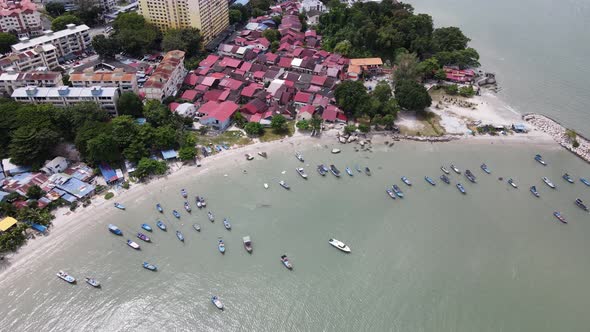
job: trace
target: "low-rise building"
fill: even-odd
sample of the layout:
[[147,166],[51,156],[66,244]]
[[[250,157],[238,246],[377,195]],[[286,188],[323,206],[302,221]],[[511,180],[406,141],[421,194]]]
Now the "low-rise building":
[[41,17],[34,3],[30,0],[22,0],[18,1],[12,0],[0,0],[0,31],[3,32],[10,33],[14,32],[20,37],[36,36],[42,33]]
[[218,103],[214,101],[209,101],[199,108],[198,112],[205,115],[200,119],[200,123],[206,126],[210,126],[218,130],[225,130],[230,125],[231,121],[231,116],[237,111],[239,107],[236,103],[229,101]]
[[184,65],[185,52],[178,50],[174,50],[167,53],[166,54],[150,78],[146,82],[140,92],[146,99],[155,99],[160,101],[169,96],[177,95],[176,94],[181,86],[186,75],[187,71]]
[[68,87],[64,86],[60,87],[48,88],[32,86],[22,88],[19,88],[14,91],[11,96],[15,101],[27,103],[40,104],[50,104],[61,107],[78,104],[84,102],[95,102],[102,108],[114,115],[117,115],[116,104],[120,93],[117,87],[102,87],[98,86],[88,87]]
[[81,73],[75,73],[70,75],[70,81],[74,87],[89,87],[93,86],[112,87],[117,87],[123,92],[130,92],[139,93],[136,73],[127,72],[122,68],[117,68],[111,71],[105,70],[96,71],[91,68],[87,68]]
[[62,172],[66,170],[68,166],[68,162],[65,157],[58,156],[51,160],[46,162],[43,168],[40,170],[48,175],[50,175]]
[[350,59],[348,70],[348,78],[353,80],[357,80],[363,73],[373,74],[377,74],[381,72],[383,66],[383,62],[381,58],[359,58],[357,59]]
[[54,32],[55,31],[48,30],[44,31],[42,36],[36,37],[30,39],[26,37],[20,39],[20,42],[11,46],[13,52],[21,52],[34,49],[38,46],[43,45],[51,45],[55,46],[58,59],[59,58],[67,58],[86,50],[91,44],[91,38],[89,34],[89,27],[86,25],[82,25],[68,24],[66,29]]
[[62,75],[60,72],[39,71],[31,72],[15,72],[11,71],[0,74],[0,93],[9,96],[13,93],[15,89],[28,86],[49,87],[54,87],[63,86]]
[[32,49],[21,52],[10,53],[1,57],[0,58],[0,70],[5,71],[26,71],[35,70],[38,68],[52,69],[58,67],[59,63],[58,62],[56,48],[52,45],[40,45]]

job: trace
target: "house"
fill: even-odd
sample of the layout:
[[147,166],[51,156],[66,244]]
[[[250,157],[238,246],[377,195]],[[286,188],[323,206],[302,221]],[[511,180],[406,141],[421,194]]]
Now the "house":
[[200,119],[200,123],[206,126],[210,126],[216,129],[221,131],[226,129],[229,127],[231,120],[231,116],[237,111],[239,107],[236,103],[229,101],[218,103],[214,101],[209,101],[199,108],[199,112],[206,115]]
[[58,189],[62,190],[79,199],[89,197],[93,195],[95,190],[95,186],[91,184],[84,182],[73,177],[71,177],[61,184],[56,186]]
[[13,176],[19,174],[31,171],[32,167],[28,166],[21,166],[13,164],[9,161],[11,160],[7,158],[2,160],[2,168],[5,176],[10,177],[8,176]]
[[347,76],[349,79],[356,80],[364,73],[371,74],[377,74],[382,72],[383,62],[381,58],[358,58],[356,59],[350,59]]
[[17,222],[17,220],[11,217],[5,217],[4,219],[0,220],[0,232],[5,232],[15,225]]
[[263,100],[257,99],[253,99],[245,105],[242,109],[242,113],[254,114],[257,113],[262,113],[268,109],[268,105]]
[[168,51],[153,73],[140,90],[141,94],[144,95],[146,99],[155,99],[160,101],[169,96],[174,96],[178,91],[187,74],[187,71],[184,65],[185,52],[178,50]]
[[314,112],[315,114],[316,109],[314,106],[310,105],[308,105],[301,107],[299,110],[297,117],[300,120],[310,120],[313,116]]
[[345,123],[347,122],[347,118],[346,116],[340,109],[333,105],[328,105],[323,112],[322,117],[322,118],[325,122],[329,122],[333,123],[338,122]]
[[293,100],[295,106],[298,107],[302,107],[311,104],[313,96],[309,93],[298,91]]
[[176,108],[175,112],[181,116],[186,117],[194,117],[196,114],[196,107],[194,104],[190,103],[183,103],[179,105]]
[[59,156],[50,161],[47,161],[44,166],[41,170],[42,171],[46,174],[49,175],[62,172],[67,169],[68,165],[66,158]]
[[195,90],[187,90],[182,94],[181,99],[192,102],[195,101],[196,98],[199,93],[199,91]]

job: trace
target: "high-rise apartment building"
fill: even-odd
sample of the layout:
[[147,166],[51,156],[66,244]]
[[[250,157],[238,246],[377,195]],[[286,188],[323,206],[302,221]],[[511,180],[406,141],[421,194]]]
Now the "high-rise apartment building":
[[229,26],[228,0],[139,0],[139,11],[145,18],[149,22],[154,24],[163,30],[170,28],[182,28],[191,27],[198,28],[201,32],[205,43],[209,42],[225,29]]

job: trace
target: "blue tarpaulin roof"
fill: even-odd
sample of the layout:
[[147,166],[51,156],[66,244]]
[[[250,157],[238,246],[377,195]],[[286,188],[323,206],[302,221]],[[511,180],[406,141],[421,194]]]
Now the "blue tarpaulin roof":
[[178,152],[172,149],[170,150],[163,150],[161,151],[162,155],[165,160],[177,158],[178,156]]
[[76,197],[81,198],[86,196],[94,191],[95,187],[94,185],[83,182],[75,178],[70,178],[62,184],[57,186],[58,188],[63,190]]
[[244,6],[246,5],[251,1],[247,0],[237,0],[232,4],[237,5],[239,5],[237,4]]
[[70,203],[72,203],[76,201],[77,201],[77,199],[76,197],[71,195],[67,193],[65,193],[61,198]]
[[107,183],[113,182],[118,180],[115,170],[114,170],[106,163],[101,163],[100,165],[99,163],[99,168],[103,177]]

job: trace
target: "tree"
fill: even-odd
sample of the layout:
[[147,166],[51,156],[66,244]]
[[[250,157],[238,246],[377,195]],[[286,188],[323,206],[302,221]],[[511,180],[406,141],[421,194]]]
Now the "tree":
[[83,157],[87,157],[88,146],[88,142],[103,132],[110,133],[111,131],[110,122],[109,124],[101,122],[95,121],[87,121],[78,129],[75,135],[75,144],[77,149]]
[[363,133],[368,133],[370,130],[370,125],[364,123],[360,123],[358,127],[359,131],[361,131]]
[[458,27],[442,27],[434,30],[432,37],[432,43],[434,48],[437,52],[444,51],[451,51],[464,50],[467,46],[470,39],[466,37]]
[[385,103],[384,104],[382,108],[382,113],[385,116],[389,115],[393,116],[394,120],[397,116],[397,114],[400,110],[400,107],[397,100],[392,98]]
[[137,126],[134,121],[132,117],[128,115],[123,115],[113,119],[111,122],[112,126],[112,134],[120,149],[124,149],[130,145],[134,139],[136,135],[137,130]]
[[421,74],[418,68],[418,59],[415,53],[400,53],[396,58],[396,64],[397,66],[393,74],[393,78],[396,82],[404,80],[412,80],[416,81],[421,78]]
[[10,33],[0,32],[0,53],[9,53],[11,50],[11,46],[19,42],[16,36]]
[[48,159],[51,154],[52,149],[55,145],[59,138],[58,133],[51,129],[50,123],[42,127],[33,124],[20,127],[13,132],[12,133],[11,142],[9,146],[9,155],[13,163],[21,165],[33,165],[37,167],[41,166],[44,161]]
[[31,185],[27,190],[26,196],[29,198],[38,200],[39,199],[45,195],[45,191],[44,191],[37,185]]
[[159,30],[154,25],[147,23],[141,15],[132,12],[119,14],[113,23],[113,27],[115,31],[113,38],[117,39],[118,44],[120,45],[122,50],[135,56],[139,56],[144,54],[151,50],[159,48],[157,47],[157,43],[161,37]]
[[96,5],[95,0],[77,0],[78,9],[75,13],[85,25],[94,26],[100,23],[100,19],[102,14],[102,10],[100,6]]
[[236,9],[230,9],[229,12],[229,16],[230,24],[233,24],[238,23],[242,21],[242,14],[240,10]]
[[77,17],[71,14],[66,14],[55,18],[53,20],[51,24],[51,28],[53,31],[57,31],[64,30],[68,24],[72,24],[79,25],[83,22]]
[[114,59],[116,54],[119,53],[121,48],[119,44],[117,39],[113,38],[108,38],[101,34],[94,36],[92,40],[92,44],[93,48],[101,58],[106,59]]
[[418,70],[423,77],[431,78],[435,76],[435,74],[440,68],[440,66],[436,58],[430,58],[423,61],[418,64]]
[[344,128],[344,133],[347,135],[349,135],[353,133],[357,130],[357,126],[353,124],[349,125],[346,125]]
[[163,150],[173,148],[177,144],[176,135],[176,131],[171,126],[167,125],[160,127],[156,128],[154,133],[155,135],[155,148]]
[[470,86],[464,86],[459,88],[458,92],[461,96],[466,97],[471,97],[475,95],[475,91],[472,86],[468,85]]
[[306,131],[310,130],[311,128],[310,124],[308,120],[307,120],[304,119],[297,122],[296,126],[299,130]]
[[86,158],[91,161],[95,163],[106,162],[111,162],[120,160],[121,155],[120,154],[117,142],[115,140],[112,134],[108,132],[102,132],[95,137],[89,140],[87,144]]
[[196,156],[196,150],[194,146],[185,146],[179,149],[179,156],[180,160],[185,161],[194,161],[194,160]]
[[365,87],[362,82],[356,81],[344,81],[337,86],[334,93],[336,100],[336,102],[343,111],[349,115],[353,114],[355,110],[368,101],[368,95]]
[[252,0],[250,3],[253,9],[254,8],[264,11],[268,10],[271,5],[271,0]]
[[249,135],[252,136],[259,136],[263,134],[264,132],[264,128],[260,123],[254,122],[248,122],[244,127],[245,132]]
[[143,104],[140,98],[135,93],[131,92],[124,92],[117,101],[117,111],[119,115],[129,115],[135,117],[141,117],[143,109]]
[[430,106],[432,101],[431,98],[426,89],[423,85],[413,80],[402,80],[397,83],[395,89],[395,96],[398,101],[400,106],[405,109],[410,110],[423,111],[425,108]]
[[475,49],[469,48],[465,48],[467,49],[448,52],[450,51],[444,51],[436,53],[434,56],[437,60],[441,66],[448,66],[455,65],[461,67],[459,68],[478,67],[479,65],[479,55]]
[[352,45],[350,41],[348,40],[344,40],[336,44],[333,50],[335,53],[339,53],[345,56],[349,56],[351,53],[352,49]]
[[385,115],[382,120],[382,124],[387,128],[385,129],[390,129],[393,127],[395,118],[395,115],[389,114],[387,115]]
[[387,81],[380,81],[375,87],[371,95],[376,98],[379,102],[384,103],[388,101],[388,100],[392,98],[392,91],[391,87]]
[[240,128],[244,128],[245,124],[247,123],[247,119],[245,118],[241,112],[236,112],[232,117],[232,121],[234,122],[236,126]]
[[437,70],[434,76],[434,78],[438,81],[442,81],[446,80],[446,72],[445,70],[441,68],[442,69]]
[[278,30],[274,29],[268,29],[264,31],[262,35],[270,42],[279,41],[281,37],[280,33]]
[[287,132],[287,128],[286,119],[281,115],[274,115],[271,119],[271,127],[275,133],[280,134]]
[[167,169],[167,165],[164,161],[160,161],[147,158],[143,158],[139,161],[134,173],[137,177],[141,179],[146,177],[150,175],[161,175],[166,173]]
[[130,145],[126,147],[123,151],[123,156],[127,159],[133,162],[137,162],[143,158],[150,156],[150,152],[144,140],[140,138],[137,138],[132,141]]
[[45,5],[45,9],[51,16],[56,17],[57,17],[65,13],[65,7],[63,3],[61,2],[50,2]]
[[316,130],[320,130],[321,129],[322,121],[321,117],[317,116],[315,116],[310,120],[310,124],[312,128]]
[[272,53],[277,52],[277,51],[280,46],[280,42],[278,41],[273,41],[270,48]]
[[202,40],[201,35],[199,30],[195,28],[183,28],[181,29],[168,29],[163,36],[162,43],[162,48],[164,51],[179,50],[185,51],[187,54],[187,58],[198,54],[201,49],[201,44]]
[[456,95],[459,93],[459,89],[457,85],[458,84],[452,84],[448,85],[445,85],[444,88],[445,92],[450,95]]

